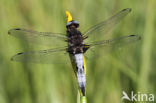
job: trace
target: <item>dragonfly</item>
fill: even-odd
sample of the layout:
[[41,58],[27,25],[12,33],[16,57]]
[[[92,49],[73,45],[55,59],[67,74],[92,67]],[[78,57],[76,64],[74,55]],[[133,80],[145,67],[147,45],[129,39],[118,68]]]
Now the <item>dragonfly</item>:
[[[71,60],[73,67],[75,67],[75,73],[77,77],[78,84],[82,94],[84,96],[86,95],[85,90],[86,92],[86,66],[85,55],[89,49],[93,48],[98,47],[98,45],[105,47],[105,46],[109,46],[121,44],[125,44],[132,43],[141,39],[142,38],[138,35],[129,35],[116,38],[107,40],[103,39],[105,38],[100,37],[100,34],[103,35],[107,34],[112,28],[122,20],[125,16],[131,12],[131,8],[127,8],[118,12],[114,15],[106,20],[96,24],[91,27],[84,32],[81,33],[78,28],[79,28],[79,22],[75,20],[73,20],[71,15],[67,10],[66,13],[67,19],[66,30],[66,34],[62,33],[42,32],[35,31],[22,28],[18,28],[10,29],[8,32],[8,34],[16,37],[23,40],[34,43],[35,42],[40,43],[41,40],[43,44],[48,45],[60,45],[56,48],[51,48],[53,49],[34,51],[24,52],[18,53],[11,58],[11,60],[19,62],[42,63],[53,63],[57,61],[58,62],[62,60],[67,63],[67,58]],[[100,38],[99,41],[93,41],[96,39],[93,37]],[[101,31],[100,33],[99,35],[99,31]],[[68,57],[65,56],[67,55]]]

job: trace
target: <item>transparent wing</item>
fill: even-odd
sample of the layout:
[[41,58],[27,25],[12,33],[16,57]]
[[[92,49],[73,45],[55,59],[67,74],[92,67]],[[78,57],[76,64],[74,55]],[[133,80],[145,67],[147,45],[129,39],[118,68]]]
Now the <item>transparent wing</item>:
[[129,12],[130,14],[131,9],[129,8],[125,9],[124,9],[119,12],[113,16],[106,20],[100,23],[95,25],[90,28],[85,32],[83,34],[84,37],[88,37],[86,40],[88,41],[89,39],[93,40],[97,39],[96,40],[102,39],[102,36],[100,35],[104,35],[106,34],[114,28],[116,24],[120,22]]
[[16,37],[29,43],[29,42],[32,43],[47,45],[55,45],[59,46],[57,45],[62,46],[63,44],[63,46],[67,44],[66,42],[65,44],[65,40],[67,39],[65,35],[59,33],[43,32],[39,32],[31,30],[29,30],[21,28],[14,28],[16,29],[12,29],[8,31],[8,35],[9,34]]
[[[116,50],[123,47],[128,46],[126,45],[131,44],[140,40],[142,38],[138,35],[127,35],[129,36],[125,36],[109,40],[103,40],[101,41],[88,43],[90,46],[89,50],[85,53],[85,56],[89,58],[90,58],[94,57],[93,58],[98,56],[97,51],[98,51],[102,50],[104,54],[110,53],[115,51],[113,50]],[[103,55],[100,55],[101,58]]]
[[119,46],[117,47],[122,46],[123,46],[127,44],[132,43],[141,39],[142,38],[138,35],[127,35],[129,36],[125,36],[118,38],[117,38],[110,40],[106,40],[95,42],[88,43],[91,47],[98,46]]
[[47,63],[45,64],[54,63],[65,63],[69,62],[69,57],[67,51],[66,53],[66,48],[64,47],[65,48],[60,48],[45,50],[35,51],[25,52],[19,53],[15,55],[10,59],[13,61],[21,62],[36,63]]

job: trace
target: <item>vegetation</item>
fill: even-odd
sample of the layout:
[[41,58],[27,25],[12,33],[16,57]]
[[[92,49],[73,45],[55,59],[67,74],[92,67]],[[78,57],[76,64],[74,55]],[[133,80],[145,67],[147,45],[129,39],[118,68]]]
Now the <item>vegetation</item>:
[[[66,18],[65,13],[66,10],[70,11],[74,19],[80,22],[80,30],[84,31],[91,26],[104,20],[121,10],[125,8],[132,8],[132,12],[122,20],[112,32],[102,37],[105,39],[113,37],[117,37],[134,34],[139,34],[142,38],[141,40],[132,44],[119,48],[113,48],[111,52],[106,49],[97,49],[97,51],[93,51],[91,57],[86,58],[87,64],[87,99],[88,103],[121,103],[122,91],[125,91],[129,96],[132,90],[137,94],[138,92],[143,93],[148,93],[156,95],[156,63],[155,65],[156,57],[156,49],[154,45],[156,44],[156,28],[155,30],[156,22],[156,15],[155,11],[156,7],[156,0],[110,0],[64,0],[0,0],[0,103],[77,103],[77,81],[75,77],[74,72],[70,63],[42,64],[34,64],[22,63],[10,61],[10,59],[15,53],[32,50],[41,50],[55,48],[55,47],[40,45],[30,45],[11,36],[7,33],[9,29],[18,27],[30,29],[38,31],[60,32],[65,33]],[[130,101],[124,100],[123,103],[127,103]],[[58,61],[63,58],[56,58]]]

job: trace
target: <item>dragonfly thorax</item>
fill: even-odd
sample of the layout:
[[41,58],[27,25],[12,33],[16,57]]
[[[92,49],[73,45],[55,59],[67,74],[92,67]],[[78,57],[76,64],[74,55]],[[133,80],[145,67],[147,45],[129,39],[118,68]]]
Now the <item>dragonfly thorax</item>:
[[79,31],[75,25],[70,25],[67,29],[68,44],[68,51],[71,55],[72,54],[84,53],[88,48],[84,47],[86,46],[83,41],[84,39],[82,36],[81,32]]

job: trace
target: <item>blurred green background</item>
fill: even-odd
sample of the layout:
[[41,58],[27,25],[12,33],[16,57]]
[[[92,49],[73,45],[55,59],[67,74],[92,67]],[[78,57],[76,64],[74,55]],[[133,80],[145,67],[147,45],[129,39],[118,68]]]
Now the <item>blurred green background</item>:
[[[26,51],[34,48],[30,47],[7,33],[9,29],[17,27],[31,29],[39,31],[60,32],[65,33],[65,29],[66,22],[65,11],[69,9],[74,19],[80,21],[80,30],[83,31],[89,27],[106,19],[124,8],[132,8],[132,12],[120,23],[112,33],[114,37],[134,34],[141,34],[142,40],[130,45],[128,45],[111,53],[107,53],[103,50],[96,51],[97,56],[87,61],[87,95],[88,103],[121,103],[122,91],[124,91],[130,95],[131,91],[143,93],[151,93],[156,95],[156,46],[154,46],[156,43],[156,12],[155,14],[156,6],[156,0],[0,0],[0,103],[76,103],[77,99],[77,82],[70,63],[68,64],[31,64],[14,62],[10,61],[11,56],[19,52]],[[41,46],[34,50],[40,50],[54,47]],[[128,101],[123,101],[124,103],[128,103]]]

